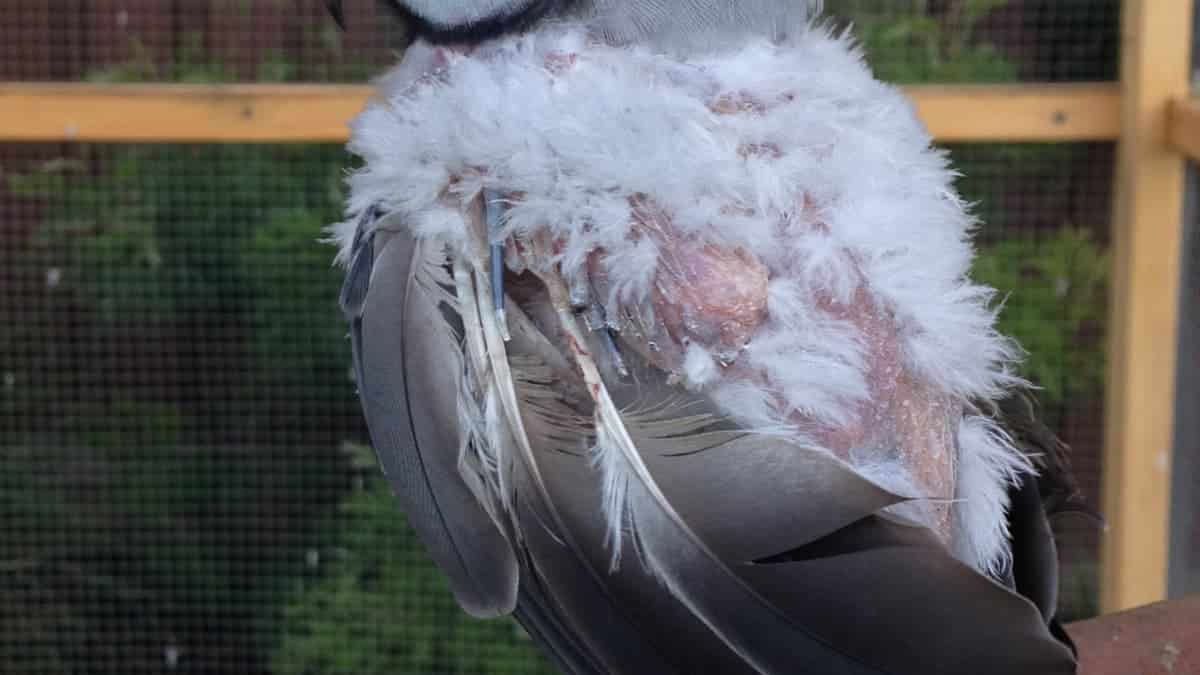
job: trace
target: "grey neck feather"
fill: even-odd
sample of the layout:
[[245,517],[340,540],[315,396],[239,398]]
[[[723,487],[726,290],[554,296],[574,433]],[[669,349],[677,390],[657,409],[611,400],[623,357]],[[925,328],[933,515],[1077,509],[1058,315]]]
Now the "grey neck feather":
[[706,52],[737,45],[745,37],[760,36],[780,41],[786,40],[788,33],[806,24],[821,11],[822,0],[633,0],[592,0],[580,17],[609,42],[617,44],[639,44],[671,50]]
[[[560,7],[540,22],[540,26],[559,21],[581,22],[593,30],[601,39],[612,44],[635,44],[672,51],[691,53],[711,51],[738,44],[746,38],[756,36],[785,41],[789,32],[805,25],[821,12],[823,0],[574,0],[555,3]],[[455,26],[511,12],[519,12],[530,3],[516,0],[408,0],[399,4],[436,25]]]

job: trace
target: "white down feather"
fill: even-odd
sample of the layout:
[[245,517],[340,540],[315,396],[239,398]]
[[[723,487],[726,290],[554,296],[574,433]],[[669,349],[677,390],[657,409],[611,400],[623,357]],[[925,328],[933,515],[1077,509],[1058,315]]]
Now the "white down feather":
[[[812,298],[821,295],[845,302],[861,289],[896,322],[905,367],[966,410],[968,399],[995,399],[1018,380],[1011,372],[1016,347],[994,330],[993,290],[970,282],[972,218],[952,187],[955,175],[900,91],[874,79],[850,39],[802,24],[782,41],[751,40],[734,50],[681,59],[639,47],[613,47],[589,41],[585,29],[565,25],[498,42],[469,57],[453,56],[436,71],[432,48],[418,44],[353,126],[352,149],[365,163],[351,178],[351,214],[377,203],[400,214],[417,235],[461,245],[464,234],[456,206],[488,188],[525,195],[507,214],[507,235],[547,228],[566,242],[558,260],[570,275],[597,246],[605,248],[609,281],[622,300],[644,298],[650,290],[657,254],[650,240],[629,237],[632,195],[647,195],[671,215],[672,225],[689,235],[752,252],[770,269],[769,317],[743,356],[769,374],[791,408],[835,427],[869,394],[855,326],[826,314]],[[980,570],[999,570],[1008,557],[1005,487],[1031,467],[987,418],[967,415],[957,429],[956,554]],[[723,382],[715,360],[694,346],[687,352],[685,380],[709,393],[727,413],[756,427],[781,425],[780,413],[762,392],[743,382]],[[723,95],[766,103],[761,112],[717,114],[711,104]],[[345,260],[353,231],[353,219],[333,228]],[[781,153],[745,154],[745,147],[777,147]]]

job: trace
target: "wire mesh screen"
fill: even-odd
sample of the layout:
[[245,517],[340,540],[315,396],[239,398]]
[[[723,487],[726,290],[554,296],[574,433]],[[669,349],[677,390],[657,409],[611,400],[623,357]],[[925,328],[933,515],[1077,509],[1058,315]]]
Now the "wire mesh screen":
[[[342,36],[325,16],[322,0],[8,0],[0,12],[0,78],[12,80],[174,80],[343,81],[360,79],[390,61],[404,34],[400,30],[377,30],[387,12],[371,0],[346,3],[350,32]],[[826,0],[827,9],[843,23],[851,22],[873,55],[878,72],[887,79],[968,82],[1104,80],[1115,78],[1119,0]]]
[[1189,169],[1187,180],[1186,213],[1181,251],[1182,264],[1179,348],[1176,388],[1177,393],[1172,480],[1170,595],[1176,597],[1200,592],[1200,420],[1193,413],[1200,405],[1200,356],[1195,349],[1187,347],[1200,341],[1200,171],[1194,163]]
[[[1177,393],[1172,466],[1172,509],[1169,588],[1171,597],[1177,597],[1191,593],[1200,593],[1200,419],[1193,414],[1200,405],[1200,353],[1190,346],[1200,341],[1200,167],[1192,161],[1187,173],[1184,224],[1181,251],[1182,267],[1179,342],[1176,389]],[[1200,51],[1194,42],[1192,57],[1192,78],[1193,92],[1200,92]],[[1200,11],[1193,15],[1192,36],[1200,36]]]
[[[0,671],[19,673],[550,673],[523,633],[511,621],[474,621],[459,612],[378,477],[356,401],[343,325],[334,302],[339,282],[319,230],[338,216],[348,158],[339,148],[307,146],[0,144]],[[977,276],[1010,294],[1000,322],[1030,350],[1025,373],[1040,384],[1046,418],[1075,449],[1075,466],[1088,497],[1098,496],[1112,146],[1105,144],[972,146],[950,148],[964,176],[959,186],[983,220]],[[382,29],[384,13],[367,0],[347,3],[350,32],[338,33],[317,0],[11,0],[0,7],[0,80],[357,82],[391,62],[403,33]],[[983,82],[1106,79],[1116,74],[1117,2],[1087,0],[828,1],[833,12],[856,25],[869,57],[884,77],[899,82]],[[1097,532],[1091,522],[1062,520],[1063,607],[1068,619],[1095,613]]]

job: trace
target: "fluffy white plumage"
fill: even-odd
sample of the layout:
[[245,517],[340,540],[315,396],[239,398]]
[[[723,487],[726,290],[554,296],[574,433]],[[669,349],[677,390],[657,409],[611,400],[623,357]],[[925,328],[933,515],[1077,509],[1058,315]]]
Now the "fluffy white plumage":
[[[692,342],[680,374],[691,388],[709,393],[722,410],[751,428],[787,428],[798,438],[841,455],[884,486],[953,504],[949,538],[957,556],[981,570],[998,571],[1008,556],[1005,489],[1030,467],[1005,434],[969,403],[999,398],[1017,379],[1009,370],[1018,350],[994,330],[993,291],[969,281],[972,218],[953,188],[954,174],[900,91],[874,79],[850,40],[800,21],[782,39],[744,41],[736,51],[693,54],[685,60],[641,47],[614,47],[590,41],[586,29],[566,24],[503,40],[440,65],[434,49],[416,44],[376,100],[355,123],[351,148],[366,164],[351,177],[351,213],[375,204],[396,213],[420,236],[463,248],[467,236],[462,207],[486,188],[523,195],[507,213],[504,235],[522,237],[544,229],[563,242],[556,258],[566,276],[583,273],[591,253],[602,248],[610,312],[644,302],[651,295],[660,253],[651,237],[631,236],[636,199],[650,198],[684,237],[749,252],[769,270],[767,318],[736,359],[772,384],[769,389],[724,373],[721,354]],[[912,442],[948,453],[954,486],[947,494],[913,470]],[[880,419],[900,416],[895,381],[906,378],[927,408],[940,412],[935,425]],[[886,326],[896,348],[889,366],[867,328],[872,320]],[[344,260],[349,251],[354,222],[335,227]],[[830,440],[839,434],[854,440],[846,453]],[[937,529],[937,514],[920,516]],[[916,440],[916,426],[931,436]]]

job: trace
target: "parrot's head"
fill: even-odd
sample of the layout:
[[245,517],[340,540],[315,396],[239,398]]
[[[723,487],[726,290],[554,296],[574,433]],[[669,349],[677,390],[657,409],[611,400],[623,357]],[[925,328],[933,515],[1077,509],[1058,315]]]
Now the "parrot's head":
[[[403,21],[414,37],[436,44],[474,44],[504,35],[527,30],[544,19],[586,9],[591,0],[382,0],[384,4]],[[327,6],[339,24],[343,23],[343,0],[326,0]]]
[[[711,48],[736,45],[747,34],[767,35],[776,40],[785,39],[789,32],[820,13],[821,0],[381,0],[404,24],[411,37],[437,45],[464,45],[470,47],[497,38],[526,32],[554,19],[580,19],[597,36],[610,43],[653,42],[669,45]],[[343,0],[326,0],[326,5],[339,23],[343,23]]]

